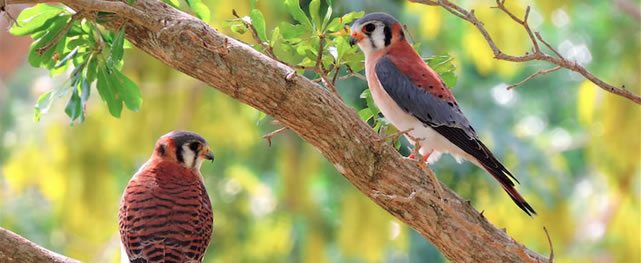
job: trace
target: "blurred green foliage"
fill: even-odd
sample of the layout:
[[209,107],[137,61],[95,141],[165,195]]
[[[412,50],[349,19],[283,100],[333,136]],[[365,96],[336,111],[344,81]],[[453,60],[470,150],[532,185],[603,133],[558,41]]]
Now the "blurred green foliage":
[[[443,257],[426,240],[382,210],[351,186],[318,152],[289,131],[276,136],[270,148],[260,136],[279,127],[256,111],[156,61],[136,49],[125,49],[126,63],[107,63],[122,58],[118,47],[99,50],[74,46],[74,39],[99,38],[110,46],[120,42],[118,32],[110,33],[83,21],[68,31],[78,32],[51,49],[59,56],[29,57],[29,63],[49,69],[55,77],[26,65],[5,82],[6,89],[0,96],[0,225],[58,252],[90,262],[116,262],[119,254],[116,214],[120,195],[131,175],[150,156],[155,139],[172,129],[193,129],[208,139],[217,156],[216,163],[202,167],[215,212],[214,239],[206,257],[206,262],[443,262]],[[258,30],[260,39],[273,45],[275,53],[288,63],[306,65],[318,49],[318,34],[288,35],[289,29],[308,25],[319,33],[340,31],[331,22],[350,12],[387,11],[402,20],[423,57],[451,56],[451,70],[458,78],[451,87],[464,111],[486,143],[521,181],[519,189],[540,213],[533,220],[523,215],[488,175],[468,163],[460,165],[447,156],[432,166],[441,180],[468,200],[492,222],[525,245],[545,255],[549,251],[542,225],[549,229],[558,262],[641,262],[641,185],[641,106],[604,92],[579,76],[563,70],[535,79],[509,92],[504,88],[549,65],[542,63],[521,64],[494,60],[489,49],[474,27],[438,8],[397,1],[248,1],[186,1],[187,7],[209,24],[249,43],[256,44],[249,34],[238,35],[241,24],[234,24],[232,9],[251,18]],[[606,1],[538,1],[532,2],[531,25],[566,56],[587,65],[592,72],[612,83],[625,83],[630,90],[640,94],[641,25]],[[500,11],[492,8],[493,0],[468,2],[502,49],[517,55],[529,50],[527,36]],[[112,74],[100,84],[100,75],[88,77],[86,67],[119,72],[140,89],[144,104],[119,102],[119,106],[102,106],[97,96],[82,97],[90,84],[111,88]],[[56,7],[41,7],[40,12],[20,15],[32,17],[31,28],[14,27],[11,32],[22,35],[40,32],[34,39],[46,38],[56,21],[69,21],[71,14]],[[369,108],[371,112],[360,116],[380,117],[368,107],[365,80],[340,78],[336,85],[344,101],[357,110]],[[33,104],[50,112],[35,124],[31,118]],[[523,13],[526,1],[509,1],[510,9]],[[67,95],[68,104],[50,103],[46,92],[52,97]],[[328,48],[324,63],[329,68],[334,62]],[[83,124],[69,125],[72,120],[85,117]],[[137,112],[120,111],[122,104]],[[178,1],[167,1],[174,6],[184,5]],[[84,59],[64,59],[70,54]],[[331,37],[340,46],[341,36]],[[42,27],[54,16],[48,28]],[[46,43],[36,40],[34,46]]]

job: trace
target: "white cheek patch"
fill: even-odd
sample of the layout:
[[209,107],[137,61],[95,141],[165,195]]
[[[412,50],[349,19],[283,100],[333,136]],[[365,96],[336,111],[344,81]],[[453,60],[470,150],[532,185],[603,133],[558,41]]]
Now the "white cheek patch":
[[200,168],[202,164],[203,160],[202,158],[198,157],[197,159],[196,157],[195,165],[193,166],[195,169],[200,170]]
[[186,144],[182,146],[182,157],[183,155],[184,166],[188,168],[192,168],[194,163],[194,161],[195,153],[190,149],[188,144]]
[[377,50],[385,48],[385,42],[384,25],[380,25],[378,23],[376,29],[372,32],[370,37],[372,42],[375,44]]

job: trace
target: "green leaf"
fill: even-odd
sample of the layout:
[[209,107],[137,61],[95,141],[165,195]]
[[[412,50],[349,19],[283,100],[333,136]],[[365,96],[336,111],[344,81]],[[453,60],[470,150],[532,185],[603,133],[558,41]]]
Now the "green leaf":
[[57,63],[61,56],[64,56],[66,48],[66,41],[65,37],[59,40],[54,47],[43,54],[44,59],[43,60],[43,66],[49,70],[51,77],[64,72],[69,64],[65,64],[58,68],[55,67]]
[[264,120],[267,116],[267,114],[263,113],[265,112],[259,111],[258,112],[258,113],[256,121],[256,125],[259,126],[263,119]]
[[322,28],[323,32],[325,30],[327,26],[330,21],[333,10],[331,6],[331,4],[329,0],[328,2],[328,8],[326,12],[325,16],[322,23]]
[[[53,54],[55,50],[55,47],[50,48],[45,52],[42,55],[38,54],[38,49],[43,47],[52,41],[60,32],[69,20],[70,16],[67,15],[63,16],[59,16],[52,18],[52,23],[47,30],[34,41],[31,46],[29,55],[28,60],[30,64],[34,67],[38,67],[42,65],[46,65],[50,60],[51,62]],[[61,38],[60,42],[65,42],[65,40]]]
[[180,4],[179,0],[164,0],[162,1],[172,6],[173,7],[178,9],[180,5]]
[[247,32],[247,29],[245,25],[239,22],[240,23],[230,23],[229,26],[230,30],[235,33],[243,35],[241,34],[243,34]]
[[280,42],[282,38],[282,36],[280,32],[280,28],[278,27],[277,27],[272,31],[272,35],[270,40],[270,44],[272,47],[278,44],[280,44]]
[[105,101],[108,107],[110,114],[115,117],[119,118],[121,114],[122,110],[122,99],[118,96],[116,87],[113,84],[113,77],[105,65],[101,65],[98,69],[97,79],[97,83],[96,88],[103,101]]
[[80,96],[82,103],[84,109],[84,106],[87,102],[90,96],[91,90],[91,82],[86,79],[88,78],[83,78],[81,79],[80,88]]
[[261,11],[257,9],[252,9],[250,12],[250,16],[252,25],[253,25],[256,30],[257,34],[261,41],[267,41],[266,32],[266,28],[265,19]]
[[91,44],[86,37],[77,37],[73,39],[69,39],[67,42],[67,47],[72,49],[78,47],[87,47]]
[[47,112],[51,105],[53,100],[53,94],[54,90],[51,90],[46,92],[39,96],[39,97],[34,107],[34,120],[35,122],[39,122],[41,115],[42,114]]
[[18,23],[14,24],[10,30],[10,33],[23,36],[47,29],[53,21],[51,18],[53,18],[61,14],[66,13],[64,9],[60,7],[46,4],[38,4],[34,6],[26,9],[22,11],[16,20]]
[[344,26],[361,17],[364,15],[364,11],[360,11],[358,12],[351,12],[346,14],[341,17],[339,17],[332,19],[332,20],[327,27],[327,31],[331,32],[335,32],[339,30],[343,29]]
[[371,91],[369,89],[365,89],[361,94],[360,97],[366,100],[367,107],[368,107],[374,116],[379,116],[377,115],[381,112],[375,104],[371,95]]
[[127,77],[120,71],[116,70],[114,73],[114,78],[117,83],[116,87],[120,96],[123,100],[126,106],[131,110],[135,112],[141,108],[142,104],[142,96],[140,90],[136,84]]
[[373,114],[369,108],[364,108],[358,112],[360,119],[366,122],[371,119],[374,115]]
[[72,51],[67,54],[62,60],[58,61],[54,67],[54,68],[58,68],[66,64],[69,60],[75,56],[78,51],[79,47],[75,47]]
[[211,13],[208,7],[200,0],[186,0],[186,1],[188,5],[194,12],[198,18],[206,22],[208,22],[209,21],[211,17]]
[[285,4],[291,16],[297,21],[303,25],[306,29],[310,30],[312,29],[312,25],[309,19],[301,8],[299,4],[299,0],[285,0]]
[[455,72],[456,68],[454,64],[452,63],[453,59],[452,57],[445,55],[443,56],[433,56],[425,59],[426,63],[438,74],[448,87],[452,87],[456,85],[457,79]]
[[320,4],[321,4],[320,0],[312,0],[309,5],[309,12],[312,19],[313,25],[316,29],[318,31],[320,31],[321,27],[320,12]]
[[309,33],[306,28],[302,25],[299,24],[295,25],[289,24],[291,23],[282,22],[279,26],[281,32],[284,39],[289,40],[300,38]]
[[95,80],[98,72],[98,62],[96,56],[92,55],[90,55],[88,59],[86,71],[85,69],[85,78],[91,83]]
[[124,46],[125,30],[126,25],[123,25],[120,29],[116,34],[113,40],[111,47],[111,52],[109,57],[108,60],[112,65],[118,65],[121,61],[123,57],[124,50]]
[[442,79],[445,83],[447,87],[453,87],[455,86],[457,82],[457,78],[455,74],[452,72],[447,72],[449,73],[442,74],[441,77]]
[[82,104],[80,96],[78,94],[78,89],[74,88],[71,96],[65,108],[65,113],[70,117],[72,121],[76,119],[81,116],[83,112],[82,108]]

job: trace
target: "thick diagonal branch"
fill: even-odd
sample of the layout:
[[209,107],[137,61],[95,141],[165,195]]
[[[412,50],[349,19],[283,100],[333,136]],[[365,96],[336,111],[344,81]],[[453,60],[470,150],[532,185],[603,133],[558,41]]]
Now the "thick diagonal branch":
[[40,262],[63,263],[80,263],[80,261],[63,256],[43,248],[32,242],[12,232],[2,228],[0,228],[0,262],[7,263],[35,263]]
[[[419,169],[412,160],[404,160],[396,150],[381,139],[355,112],[329,91],[301,75],[292,75],[293,70],[246,45],[215,30],[199,20],[156,0],[137,0],[133,7],[156,21],[163,21],[160,31],[151,30],[149,25],[136,23],[142,19],[126,18],[133,22],[126,27],[126,38],[137,47],[168,65],[208,84],[222,92],[265,113],[270,115],[314,146],[357,188],[381,207],[397,218],[415,229],[434,244],[446,256],[454,262],[547,262],[546,258],[528,249],[491,224],[464,200],[443,185],[437,187],[426,173],[432,171]],[[62,0],[72,8],[93,9],[86,4],[97,0]],[[121,24],[114,19],[107,27],[115,31]],[[515,209],[515,216],[524,216]],[[439,194],[434,193],[440,188],[444,190]],[[122,14],[115,12],[118,17],[125,18]],[[540,238],[545,238],[542,232]]]
[[[610,84],[595,76],[583,66],[562,56],[540,36],[539,32],[534,32],[535,38],[527,20],[530,10],[528,6],[523,19],[518,17],[504,6],[505,0],[496,0],[497,6],[495,6],[524,28],[533,44],[533,52],[527,54],[522,56],[518,56],[507,54],[498,47],[482,22],[476,16],[473,10],[467,10],[447,0],[409,0],[407,1],[433,6],[440,6],[452,14],[470,23],[475,26],[484,38],[490,47],[496,59],[515,62],[540,61],[545,61],[555,65],[578,73],[595,84],[602,89],[608,92],[624,97],[637,104],[641,104],[641,97],[623,88],[623,84],[620,88]],[[549,55],[542,51],[539,44],[543,43],[555,55]]]

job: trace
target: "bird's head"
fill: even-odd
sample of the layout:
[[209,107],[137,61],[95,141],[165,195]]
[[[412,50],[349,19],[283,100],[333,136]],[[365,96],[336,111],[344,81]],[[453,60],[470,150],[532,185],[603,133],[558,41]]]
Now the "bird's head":
[[380,12],[368,14],[355,21],[350,28],[350,45],[357,44],[366,56],[374,52],[384,50],[398,41],[404,41],[405,39],[402,25],[392,16],[388,14]]
[[159,138],[155,146],[154,157],[164,160],[178,163],[186,168],[199,170],[203,160],[214,160],[214,155],[205,139],[201,136],[193,132],[187,131],[172,131]]

